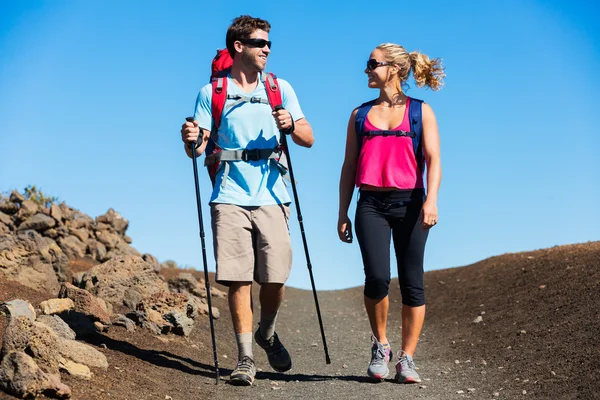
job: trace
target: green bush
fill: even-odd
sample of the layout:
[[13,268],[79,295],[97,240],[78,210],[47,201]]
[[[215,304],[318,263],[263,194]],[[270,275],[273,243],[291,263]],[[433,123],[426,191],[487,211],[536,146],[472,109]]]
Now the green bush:
[[32,201],[38,205],[38,206],[42,206],[47,208],[59,200],[55,196],[48,197],[40,190],[34,185],[28,185],[24,190],[22,194],[28,200]]

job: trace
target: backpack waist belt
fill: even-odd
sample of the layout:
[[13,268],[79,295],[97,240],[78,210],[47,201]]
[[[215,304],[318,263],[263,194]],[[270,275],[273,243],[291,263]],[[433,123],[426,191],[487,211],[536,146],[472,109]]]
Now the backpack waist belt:
[[[276,161],[279,167],[279,160],[281,152],[278,146],[277,148],[267,149],[253,149],[231,150],[222,150],[206,156],[204,164],[207,167],[223,161],[241,161],[250,162],[248,161],[271,160]],[[224,186],[229,173],[229,162],[224,162],[224,171],[222,181],[222,185]]]

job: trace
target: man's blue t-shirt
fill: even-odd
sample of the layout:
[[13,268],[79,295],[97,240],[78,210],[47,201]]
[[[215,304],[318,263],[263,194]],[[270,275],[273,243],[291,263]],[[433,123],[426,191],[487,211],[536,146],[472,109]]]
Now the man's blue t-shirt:
[[[279,169],[274,161],[267,160],[256,161],[226,161],[229,165],[229,171],[225,183],[223,180],[224,162],[222,162],[216,177],[214,189],[210,201],[212,203],[224,203],[245,206],[258,206],[291,203],[290,198]],[[231,107],[236,100],[227,99],[218,132],[217,145],[225,150],[260,149],[273,149],[279,144],[280,135],[269,104],[244,102]],[[208,84],[201,89],[196,102],[195,119],[200,127],[210,131],[213,123],[211,111],[212,85]],[[295,93],[290,84],[286,80],[278,79],[282,97],[282,105],[291,115],[294,121],[304,118]],[[268,101],[264,84],[261,79],[252,93],[245,93],[228,75],[227,90],[228,95],[238,94],[249,97],[260,97]]]

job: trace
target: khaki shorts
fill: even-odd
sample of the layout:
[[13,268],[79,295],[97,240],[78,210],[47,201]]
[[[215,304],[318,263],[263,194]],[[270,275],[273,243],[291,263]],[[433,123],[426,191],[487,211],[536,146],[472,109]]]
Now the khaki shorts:
[[292,261],[292,255],[288,221],[291,212],[288,205],[272,205],[256,207],[246,207],[220,203],[211,205],[211,211],[214,249],[216,264],[216,281],[221,284],[228,285],[231,281],[248,282],[254,280],[258,283],[285,283],[290,273]]

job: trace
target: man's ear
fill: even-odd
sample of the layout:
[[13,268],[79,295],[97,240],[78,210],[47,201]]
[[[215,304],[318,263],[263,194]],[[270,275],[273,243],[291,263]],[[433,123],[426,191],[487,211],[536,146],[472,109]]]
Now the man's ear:
[[237,53],[241,53],[243,48],[243,44],[239,41],[235,41],[234,44],[234,48]]

